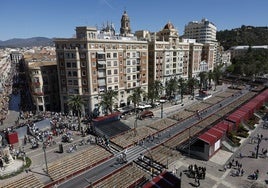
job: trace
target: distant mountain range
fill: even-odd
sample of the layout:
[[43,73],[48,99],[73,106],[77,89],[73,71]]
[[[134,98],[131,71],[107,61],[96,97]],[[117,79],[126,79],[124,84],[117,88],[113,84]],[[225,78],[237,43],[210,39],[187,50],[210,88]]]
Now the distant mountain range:
[[0,47],[7,47],[16,48],[25,47],[42,46],[54,46],[53,39],[44,37],[33,37],[31,38],[22,39],[20,38],[16,38],[4,41],[1,41],[0,39]]

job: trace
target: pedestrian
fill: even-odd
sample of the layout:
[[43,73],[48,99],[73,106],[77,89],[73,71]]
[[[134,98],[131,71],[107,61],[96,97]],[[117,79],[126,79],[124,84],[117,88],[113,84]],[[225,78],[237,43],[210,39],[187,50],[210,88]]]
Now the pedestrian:
[[0,159],[0,169],[3,170],[4,166],[2,159],[1,157]]
[[241,168],[241,176],[243,176],[244,172],[243,168],[242,170]]

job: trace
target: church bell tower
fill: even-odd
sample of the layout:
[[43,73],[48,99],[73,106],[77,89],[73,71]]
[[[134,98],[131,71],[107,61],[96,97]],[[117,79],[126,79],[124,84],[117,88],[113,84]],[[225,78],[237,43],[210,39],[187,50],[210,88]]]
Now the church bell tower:
[[127,14],[125,10],[123,16],[122,14],[121,22],[120,35],[123,36],[128,36],[126,35],[131,34],[130,20],[128,15]]

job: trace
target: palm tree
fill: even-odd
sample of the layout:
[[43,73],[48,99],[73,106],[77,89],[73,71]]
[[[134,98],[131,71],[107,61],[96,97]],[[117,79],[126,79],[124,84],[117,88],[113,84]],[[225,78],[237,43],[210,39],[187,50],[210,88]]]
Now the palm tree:
[[200,90],[201,92],[202,88],[205,88],[206,90],[207,84],[207,72],[204,71],[199,73],[200,80],[199,87],[200,85]]
[[156,80],[151,84],[150,84],[148,88],[148,92],[147,96],[150,101],[151,104],[153,104],[156,99],[159,99],[161,94],[163,90],[163,86],[161,82],[162,81]]
[[140,88],[142,87],[136,87],[135,89],[134,87],[132,94],[128,97],[128,101],[132,101],[133,102],[135,111],[136,117],[134,125],[134,135],[136,136],[137,119],[138,118],[137,116],[138,114],[137,107],[141,101],[142,99],[142,94],[144,94],[144,91]]
[[136,110],[137,105],[138,106],[142,99],[142,94],[144,94],[144,91],[140,88],[142,87],[136,87],[135,89],[134,87],[132,94],[128,97],[128,101],[132,101],[134,105],[134,109]]
[[185,91],[186,83],[184,79],[183,78],[179,78],[178,82],[179,84],[180,93],[181,101],[182,106],[183,104],[183,95]]
[[194,91],[196,86],[198,86],[198,80],[192,77],[190,78],[189,78],[187,82],[187,86],[189,87],[190,93],[194,99]]
[[78,130],[81,131],[81,120],[80,122],[81,117],[81,113],[82,107],[84,103],[84,102],[81,96],[79,95],[72,95],[74,96],[70,96],[67,103],[68,103],[69,108],[72,109],[74,115],[75,113],[78,117]]
[[106,116],[110,110],[110,113],[114,112],[113,111],[114,99],[117,99],[118,92],[113,90],[108,90],[102,94],[101,95],[101,99],[100,106],[102,106],[104,108],[105,112]]
[[211,81],[214,80],[214,74],[210,69],[208,73],[207,72],[207,77],[209,85],[209,88],[211,88]]
[[170,80],[166,81],[166,85],[165,87],[166,91],[166,95],[167,95],[169,99],[174,96],[176,92],[178,89],[178,79],[177,81],[176,77],[172,78]]
[[214,69],[213,72],[213,76],[215,87],[214,91],[215,89],[216,91],[216,86],[219,85],[219,81],[222,76],[223,72],[222,71],[223,64],[219,64],[221,65],[217,65]]

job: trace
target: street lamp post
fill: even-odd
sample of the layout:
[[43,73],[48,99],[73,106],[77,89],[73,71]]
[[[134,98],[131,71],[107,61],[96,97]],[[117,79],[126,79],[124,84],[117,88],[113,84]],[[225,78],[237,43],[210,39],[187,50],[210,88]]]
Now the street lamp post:
[[46,172],[48,175],[48,167],[47,162],[46,149],[46,145],[47,144],[43,143],[43,148],[45,161],[46,168]]
[[160,100],[161,106],[161,120],[163,117],[163,104],[164,102]]
[[259,146],[261,142],[261,138],[259,136],[258,139],[256,151],[256,155],[255,158],[258,159],[259,150]]

